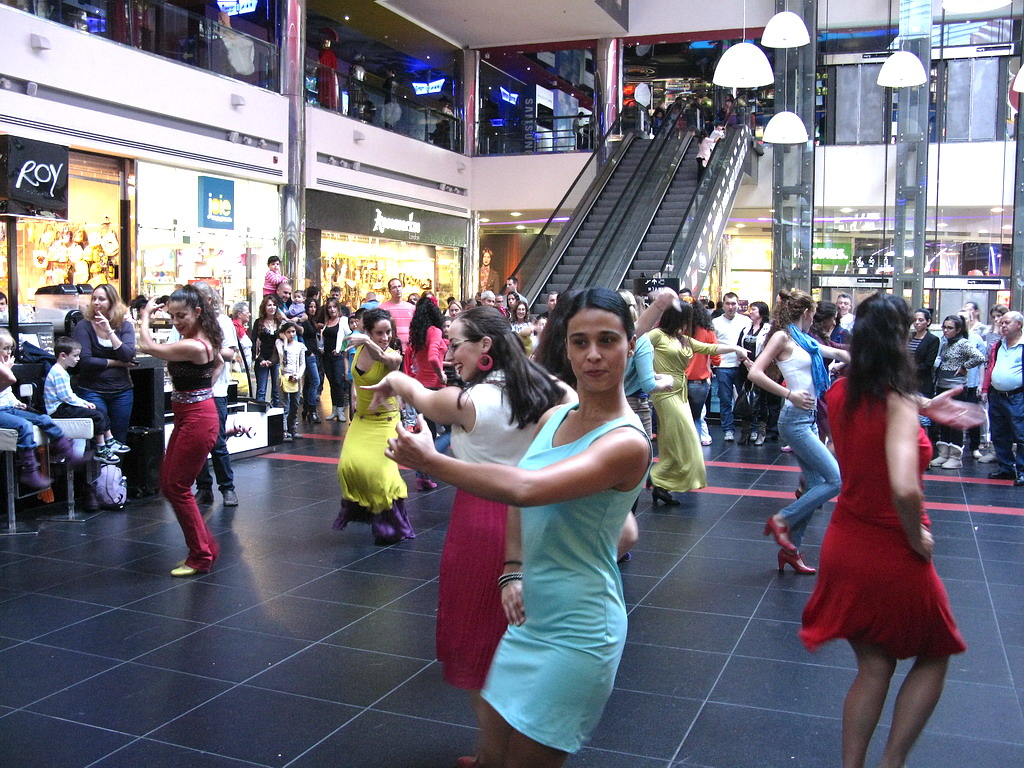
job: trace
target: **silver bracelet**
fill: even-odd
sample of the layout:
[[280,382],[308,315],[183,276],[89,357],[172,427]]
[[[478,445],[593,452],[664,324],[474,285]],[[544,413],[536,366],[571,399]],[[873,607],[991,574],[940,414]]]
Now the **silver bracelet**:
[[522,581],[524,576],[523,572],[517,571],[504,574],[499,577],[498,582],[499,589],[501,589],[515,581]]

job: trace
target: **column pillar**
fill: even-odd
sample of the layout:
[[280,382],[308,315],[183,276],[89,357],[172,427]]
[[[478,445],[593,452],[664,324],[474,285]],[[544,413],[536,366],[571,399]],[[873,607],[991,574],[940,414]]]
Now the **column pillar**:
[[[281,71],[281,92],[288,98],[287,175],[282,190],[281,249],[282,272],[297,281],[304,276],[305,180],[305,121],[304,66],[306,11],[306,0],[286,0],[281,6],[283,17],[279,22],[282,30],[280,55]],[[294,288],[305,287],[298,281]]]
[[479,84],[480,56],[479,51],[473,49],[465,48],[462,52],[463,117],[464,123],[462,151],[467,157],[477,155],[479,99]]
[[618,116],[622,106],[623,77],[622,56],[622,41],[618,38],[604,38],[597,41],[595,68],[595,90],[596,104],[593,117],[594,125],[594,145],[599,147],[599,138],[604,136],[611,128]]
[[802,18],[810,34],[810,43],[798,48],[775,49],[774,63],[776,92],[775,109],[795,112],[808,130],[809,141],[801,145],[773,144],[773,175],[772,182],[773,218],[773,249],[772,262],[775,291],[785,288],[798,288],[810,292],[813,243],[814,185],[814,153],[817,35],[817,0],[776,0],[776,12],[791,10]]
[[[1024,115],[1018,110],[1015,121],[1016,153],[1016,169],[1014,185],[1014,201],[1012,255],[1009,286],[1011,293],[1010,309],[1017,311],[1024,311]],[[1020,44],[1020,50],[1024,51],[1024,25],[1022,25],[1022,38]]]

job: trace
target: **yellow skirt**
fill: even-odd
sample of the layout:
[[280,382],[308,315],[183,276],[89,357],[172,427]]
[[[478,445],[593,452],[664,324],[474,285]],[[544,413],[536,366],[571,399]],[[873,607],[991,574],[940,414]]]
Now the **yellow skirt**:
[[658,461],[653,465],[650,475],[652,484],[671,491],[684,492],[706,487],[707,481],[703,453],[686,396],[686,384],[684,378],[682,388],[676,388],[670,392],[657,394],[652,399],[658,418]]
[[402,422],[397,411],[387,413],[364,415],[357,413],[352,419],[342,447],[338,468],[338,475],[344,499],[354,502],[374,514],[379,514],[391,509],[394,501],[408,497],[408,487],[401,477],[398,465],[384,456],[388,439],[395,436]]

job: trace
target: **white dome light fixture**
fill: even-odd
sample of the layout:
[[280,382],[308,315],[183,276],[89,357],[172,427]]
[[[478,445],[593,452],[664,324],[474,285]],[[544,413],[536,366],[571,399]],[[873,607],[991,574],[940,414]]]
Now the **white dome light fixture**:
[[742,42],[728,48],[723,54],[716,67],[713,78],[713,84],[724,87],[749,88],[768,85],[774,82],[774,73],[765,53],[753,43]]
[[955,13],[974,13],[992,11],[1006,6],[1011,4],[1012,0],[943,0],[942,6],[945,11]]
[[1022,67],[1014,77],[1012,84],[1012,90],[1019,93],[1024,92],[1024,67]]
[[799,116],[791,111],[779,111],[771,118],[764,129],[762,140],[766,143],[777,144],[798,144],[805,143],[810,139],[807,130]]
[[900,88],[924,85],[928,80],[922,62],[916,55],[908,51],[901,50],[893,53],[884,63],[877,77],[877,84],[883,87]]
[[808,30],[803,20],[796,13],[789,11],[784,11],[774,15],[768,22],[764,29],[760,42],[764,47],[779,48],[793,48],[807,45],[810,41]]

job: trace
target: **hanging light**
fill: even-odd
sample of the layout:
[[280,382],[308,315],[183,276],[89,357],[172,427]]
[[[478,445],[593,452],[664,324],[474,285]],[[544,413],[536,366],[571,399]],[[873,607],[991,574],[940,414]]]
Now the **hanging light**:
[[992,11],[1006,6],[1011,4],[1012,0],[943,0],[942,6],[945,11],[955,13],[974,13]]
[[784,11],[774,15],[768,22],[764,29],[760,42],[764,47],[779,48],[792,48],[807,45],[810,41],[809,33],[803,20],[796,13],[789,11]]
[[1015,76],[1012,83],[1012,90],[1019,93],[1024,93],[1024,67],[1022,67]]
[[753,43],[742,42],[728,48],[723,54],[716,67],[713,78],[713,84],[725,87],[748,88],[763,86],[774,82],[774,72],[764,52]]
[[807,130],[799,116],[791,111],[779,111],[771,118],[765,127],[762,138],[765,143],[778,144],[797,144],[806,143],[809,139]]
[[884,62],[876,81],[879,86],[894,88],[899,88],[923,85],[928,81],[922,62],[917,56],[908,51],[896,51]]

